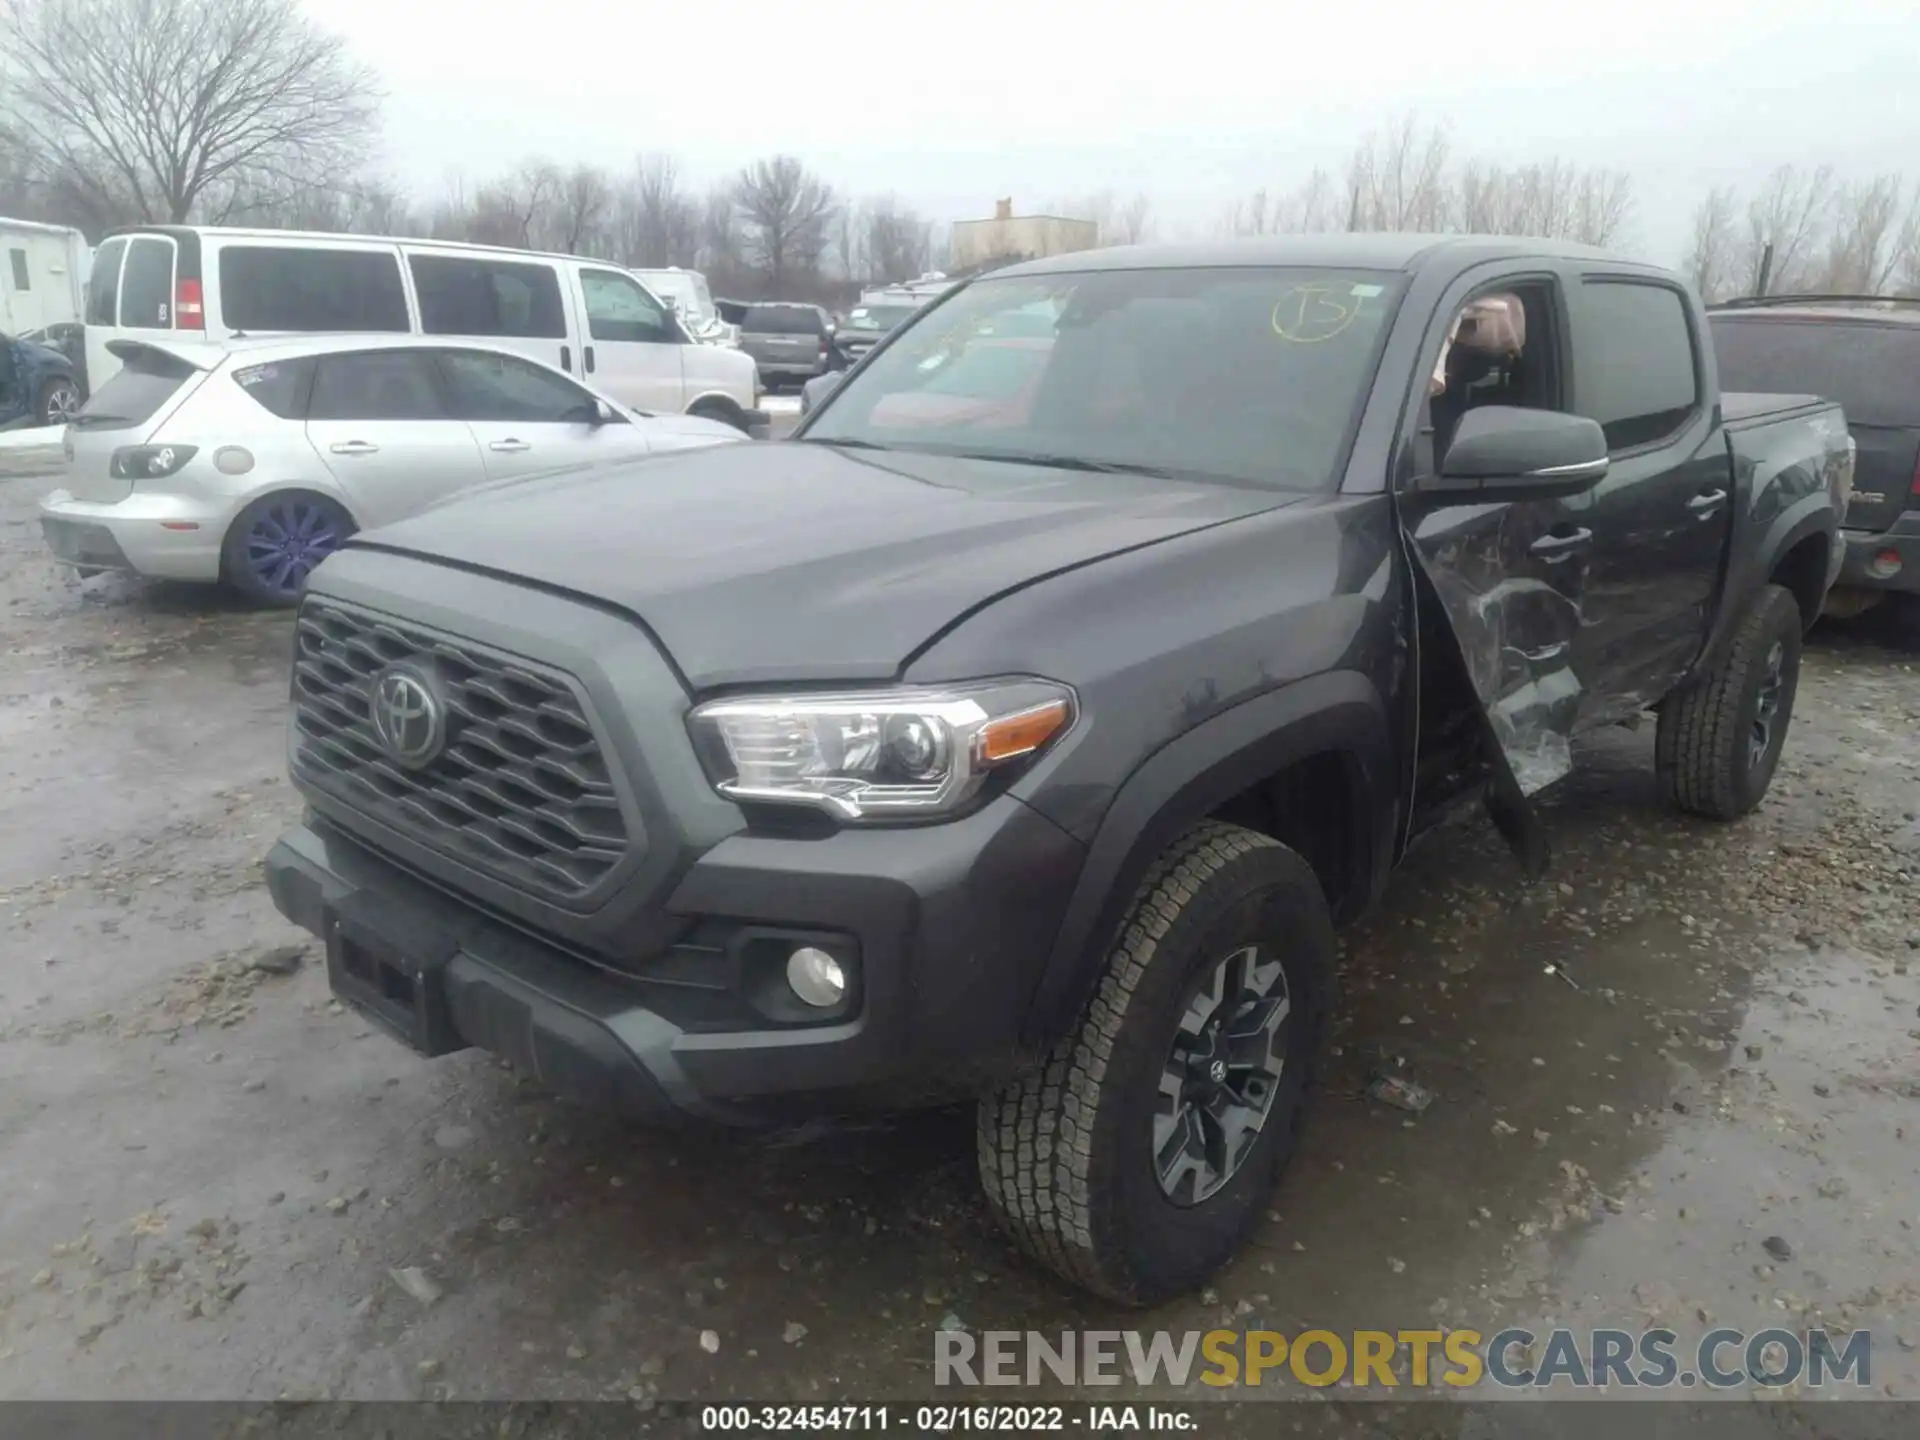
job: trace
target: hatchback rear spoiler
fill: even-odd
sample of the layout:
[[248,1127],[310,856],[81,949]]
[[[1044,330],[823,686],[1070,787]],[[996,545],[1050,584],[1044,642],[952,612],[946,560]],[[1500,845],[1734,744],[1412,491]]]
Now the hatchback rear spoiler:
[[201,342],[156,341],[152,340],[115,339],[107,342],[105,349],[124,363],[129,363],[143,354],[155,354],[169,358],[202,371],[211,371],[225,359],[227,352],[220,347]]

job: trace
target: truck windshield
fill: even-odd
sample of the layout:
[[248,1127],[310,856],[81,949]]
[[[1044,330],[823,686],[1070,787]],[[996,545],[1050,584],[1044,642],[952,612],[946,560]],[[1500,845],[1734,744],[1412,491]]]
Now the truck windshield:
[[809,442],[946,453],[1101,470],[1151,471],[1290,489],[1323,489],[1334,483],[1402,289],[1397,273],[1293,268],[1210,267],[1100,271],[982,280],[921,315],[831,397],[801,437]]

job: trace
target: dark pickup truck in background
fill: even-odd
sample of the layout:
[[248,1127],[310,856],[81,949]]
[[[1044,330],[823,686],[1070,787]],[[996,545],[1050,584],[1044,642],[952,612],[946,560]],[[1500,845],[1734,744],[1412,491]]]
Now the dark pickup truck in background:
[[[1194,1286],[1237,1251],[1292,1153],[1330,1013],[1336,928],[1376,898],[1415,836],[1480,797],[1534,874],[1548,854],[1529,796],[1567,772],[1576,733],[1658,708],[1658,777],[1682,809],[1732,819],[1761,801],[1786,741],[1804,631],[1832,584],[1852,459],[1841,411],[1815,398],[1721,396],[1701,304],[1667,272],[1553,242],[1347,236],[1092,252],[1018,266],[960,287],[885,339],[785,444],[720,448],[508,487],[354,539],[317,570],[298,618],[290,768],[310,810],[265,862],[280,911],[325,939],[334,990],[426,1055],[480,1045],[585,1102],[741,1124],[979,1096],[979,1166],[992,1210],[1031,1255],[1096,1293],[1144,1304]],[[1053,333],[1005,339],[1003,320],[1050,313]]]
[[1812,391],[1842,405],[1857,449],[1854,489],[1843,523],[1844,558],[1841,574],[1828,603],[1829,613],[1855,613],[1891,598],[1908,635],[1920,640],[1920,298],[1861,296],[1787,295],[1741,299],[1713,307],[1709,317],[1724,381],[1739,389]]

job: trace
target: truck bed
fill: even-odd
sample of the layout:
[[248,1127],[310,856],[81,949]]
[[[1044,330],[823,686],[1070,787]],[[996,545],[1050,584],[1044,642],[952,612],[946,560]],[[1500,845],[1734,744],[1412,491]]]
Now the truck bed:
[[1748,429],[1799,413],[1831,407],[1832,402],[1810,395],[1794,395],[1750,392],[1722,392],[1723,420],[1728,430]]

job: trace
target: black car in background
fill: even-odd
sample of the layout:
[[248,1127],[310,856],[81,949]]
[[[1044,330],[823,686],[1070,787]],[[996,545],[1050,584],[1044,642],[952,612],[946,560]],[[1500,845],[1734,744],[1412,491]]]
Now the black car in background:
[[845,367],[855,364],[877,343],[915,313],[919,306],[912,303],[861,304],[850,310],[834,337],[834,348]]
[[1891,593],[1911,631],[1920,635],[1920,298],[1783,295],[1736,300],[1712,308],[1708,316],[1725,390],[1818,394],[1842,405],[1857,449],[1853,494],[1844,518],[1845,562],[1828,608],[1843,613],[1857,611]]

